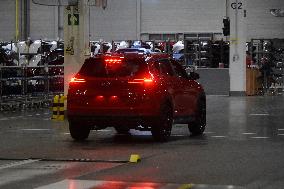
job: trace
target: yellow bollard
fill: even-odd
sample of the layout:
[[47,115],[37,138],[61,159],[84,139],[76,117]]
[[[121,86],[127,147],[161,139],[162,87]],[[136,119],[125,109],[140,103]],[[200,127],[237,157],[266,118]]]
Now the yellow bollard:
[[64,119],[64,102],[66,98],[64,95],[60,95],[58,106],[59,106],[59,113],[58,120],[63,121]]
[[141,161],[141,159],[140,155],[136,154],[131,154],[129,161],[131,163],[137,163]]
[[185,184],[181,185],[178,189],[193,189],[194,185],[195,184]]
[[58,107],[59,99],[59,95],[55,95],[54,99],[53,100],[52,110],[53,114],[52,115],[52,119],[57,119],[58,113]]

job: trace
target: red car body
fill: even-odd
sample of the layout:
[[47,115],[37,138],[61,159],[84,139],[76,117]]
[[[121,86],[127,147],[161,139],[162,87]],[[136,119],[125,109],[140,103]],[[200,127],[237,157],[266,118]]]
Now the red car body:
[[[130,129],[151,130],[154,138],[160,141],[164,141],[168,139],[171,131],[172,123],[196,124],[196,118],[205,112],[205,123],[203,117],[202,129],[192,134],[200,134],[204,131],[206,120],[206,99],[204,91],[201,85],[195,81],[197,74],[188,75],[181,65],[166,54],[154,54],[148,55],[136,53],[103,55],[87,59],[81,69],[70,82],[67,99],[67,112],[70,132],[72,137],[77,140],[82,140],[88,137],[90,129],[102,129],[108,127],[113,127],[120,133],[126,133]],[[199,106],[202,101],[202,107]]]

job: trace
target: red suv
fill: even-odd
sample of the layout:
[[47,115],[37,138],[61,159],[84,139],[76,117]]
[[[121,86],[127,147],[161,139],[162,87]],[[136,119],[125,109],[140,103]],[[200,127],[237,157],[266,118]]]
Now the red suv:
[[146,130],[150,130],[154,138],[158,141],[165,141],[169,139],[173,123],[188,124],[188,128],[192,135],[199,135],[203,133],[206,125],[206,97],[203,89],[201,85],[195,81],[200,76],[193,72],[188,75],[182,66],[168,55],[164,54],[155,54],[147,55],[139,53],[126,53],[122,54],[101,55],[86,59],[79,72],[70,81],[67,99],[67,111],[70,133],[73,139],[78,140],[83,140],[87,138],[91,129],[103,129],[107,127],[114,127],[118,133],[128,133],[129,129]]

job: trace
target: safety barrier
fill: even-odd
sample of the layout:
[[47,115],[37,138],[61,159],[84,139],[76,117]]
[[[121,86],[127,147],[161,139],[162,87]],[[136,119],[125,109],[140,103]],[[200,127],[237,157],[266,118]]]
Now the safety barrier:
[[64,119],[64,102],[67,98],[66,96],[62,95],[55,95],[53,100],[52,111],[53,112],[52,115],[52,120],[54,120],[63,121]]

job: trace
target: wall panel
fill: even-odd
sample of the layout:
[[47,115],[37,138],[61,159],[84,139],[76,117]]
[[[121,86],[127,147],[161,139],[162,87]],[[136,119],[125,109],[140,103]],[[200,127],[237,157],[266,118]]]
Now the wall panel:
[[275,17],[270,14],[269,10],[272,9],[284,9],[284,1],[282,0],[247,0],[248,14],[247,12],[248,18],[248,31],[247,40],[250,40],[252,38],[284,38],[284,17]]
[[[91,28],[90,32],[92,41],[101,39],[108,40],[137,39],[137,33],[146,33],[169,33],[192,32],[222,32],[223,23],[222,19],[226,11],[225,0],[156,0],[108,0],[108,7],[104,10],[99,7],[91,7]],[[276,8],[280,8],[284,9],[284,0],[247,0],[247,22],[248,24],[247,37],[248,42],[251,38],[284,38],[284,17],[274,17],[269,13],[269,9]],[[41,6],[33,4],[31,0],[30,7],[31,14],[30,26],[30,34],[32,38],[41,38],[56,39],[58,36],[58,11],[57,7],[53,7]],[[15,36],[15,0],[1,0],[0,13],[0,40],[12,40]],[[137,12],[137,2],[141,2],[141,7],[138,6],[139,10]],[[141,9],[141,21],[139,22],[140,11]],[[64,17],[61,16],[61,24]]]
[[190,32],[222,32],[222,19],[225,14],[225,0],[190,0],[192,1],[184,0],[178,0],[174,1],[170,0],[142,0],[142,16],[141,27],[142,33],[167,33]]
[[131,40],[136,39],[136,32],[137,34],[136,27],[136,0],[108,0],[107,8],[103,9],[100,7],[91,7],[91,40],[97,40],[101,39],[106,40],[122,40],[129,39]]
[[0,40],[7,41],[13,40],[15,37],[15,0],[1,0],[0,3]]
[[30,24],[30,36],[34,39],[56,39],[58,36],[58,24],[57,26],[58,15],[57,17],[58,10],[56,6],[45,6],[33,4],[31,1],[30,16],[31,17]]

